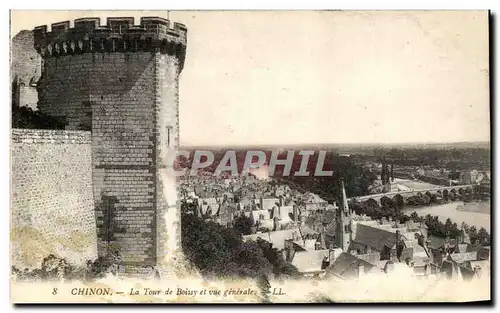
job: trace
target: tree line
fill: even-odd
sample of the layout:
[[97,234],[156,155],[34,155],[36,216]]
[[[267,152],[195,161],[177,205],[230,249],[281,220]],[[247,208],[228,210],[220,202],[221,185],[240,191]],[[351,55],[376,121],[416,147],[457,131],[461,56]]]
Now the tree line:
[[[375,220],[388,219],[396,220],[402,223],[412,220],[419,223],[424,222],[428,229],[428,234],[440,237],[458,238],[461,234],[461,228],[449,218],[444,223],[440,221],[438,216],[428,214],[424,217],[419,216],[417,212],[412,212],[409,216],[401,212],[401,208],[396,205],[385,205],[382,200],[382,206],[376,206],[369,203],[352,202],[350,206],[353,211],[360,215],[363,214]],[[491,237],[485,228],[481,227],[478,231],[475,226],[469,226],[465,223],[461,226],[468,234],[472,242],[476,241],[480,245],[486,246],[491,244]]]
[[279,251],[264,240],[260,240],[244,242],[241,233],[232,228],[224,227],[213,221],[204,219],[189,213],[189,209],[185,208],[182,211],[181,225],[182,240],[182,249],[187,258],[204,276],[221,278],[230,277],[245,277],[252,278],[265,276],[284,277],[295,277],[300,274],[295,267],[284,260]]

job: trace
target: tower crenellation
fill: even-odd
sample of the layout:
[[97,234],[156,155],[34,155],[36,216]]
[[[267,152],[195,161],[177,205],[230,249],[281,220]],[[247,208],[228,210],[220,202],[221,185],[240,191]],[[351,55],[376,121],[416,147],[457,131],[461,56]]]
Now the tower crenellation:
[[69,21],[65,21],[51,24],[51,31],[48,31],[47,25],[39,26],[34,29],[34,48],[44,57],[54,57],[84,53],[104,52],[108,53],[117,52],[152,52],[156,51],[177,56],[180,60],[181,68],[184,62],[187,39],[187,27],[183,24],[174,22],[172,29],[170,20],[158,17],[142,17],[139,25],[134,25],[134,17],[108,17],[105,25],[100,25],[101,18],[82,18],[74,20],[72,28]]

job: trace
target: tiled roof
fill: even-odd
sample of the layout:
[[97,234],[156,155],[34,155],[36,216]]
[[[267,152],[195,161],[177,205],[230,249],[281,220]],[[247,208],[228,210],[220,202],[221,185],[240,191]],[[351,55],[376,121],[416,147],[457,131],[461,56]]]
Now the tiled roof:
[[419,245],[417,241],[413,240],[404,240],[405,246],[409,248],[413,248],[413,257],[417,256],[422,257],[428,257],[427,253],[423,247]]
[[346,279],[350,279],[359,277],[359,267],[364,266],[365,273],[371,270],[374,266],[366,261],[358,258],[355,256],[348,253],[342,253],[332,264],[328,266],[326,270],[328,275],[334,275],[341,278]]
[[[356,255],[358,256],[357,257],[368,262],[373,265],[376,266],[379,264],[380,260],[380,253],[378,252],[372,252],[374,253]],[[386,260],[385,262],[384,260],[384,266],[385,264]]]
[[253,217],[254,221],[259,221],[260,219],[260,215],[263,215],[263,219],[266,220],[266,219],[270,219],[270,215],[268,210],[253,210],[251,213]]
[[385,230],[361,224],[357,224],[355,238],[352,240],[355,242],[360,243],[378,251],[383,251],[384,247],[388,247],[392,249],[396,243],[396,234]]
[[[430,243],[428,246],[429,248],[434,249],[438,249],[442,247],[446,242],[446,238],[430,235],[429,238],[431,242]],[[456,239],[451,239],[447,242],[450,246],[451,247],[456,246],[457,242]]]
[[301,272],[313,272],[322,270],[323,260],[329,257],[329,250],[313,250],[309,251],[304,251],[296,252],[291,263]]
[[482,271],[489,272],[490,270],[490,262],[486,260],[481,260],[479,261],[470,261],[470,265],[471,269],[474,269],[475,266],[479,266],[480,267]]
[[460,277],[465,280],[469,280],[475,277],[475,273],[474,270],[461,266],[456,262],[453,260],[444,260],[441,266],[441,271],[445,273],[450,278],[460,278]]
[[280,217],[283,223],[284,222],[291,222],[292,220],[289,216],[293,214],[293,207],[291,206],[283,206],[279,208],[280,213]]
[[329,224],[334,222],[335,220],[335,212],[332,210],[328,210],[323,214],[322,215],[321,222],[324,224]]
[[[273,247],[279,250],[284,249],[285,244],[285,240],[292,239],[295,232],[296,236],[300,239],[299,244],[303,244],[301,236],[301,233],[298,228],[293,228],[295,229],[291,229],[276,231],[268,232],[255,234],[243,236],[245,241],[250,240],[257,240],[258,237],[269,242],[273,244]],[[309,233],[308,229],[302,229],[302,235]],[[312,231],[315,233],[317,232]]]
[[206,204],[202,204],[201,208],[202,210],[202,214],[204,215],[209,213],[213,216],[217,215],[219,211],[219,204],[209,204],[211,205]]
[[449,256],[453,259],[452,260],[460,264],[461,263],[463,263],[467,261],[473,261],[477,260],[477,252],[467,252],[463,253],[454,253]]

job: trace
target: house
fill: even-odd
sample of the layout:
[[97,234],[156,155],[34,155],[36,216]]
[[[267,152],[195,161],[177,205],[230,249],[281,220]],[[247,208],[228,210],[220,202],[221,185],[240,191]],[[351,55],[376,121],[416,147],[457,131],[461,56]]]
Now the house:
[[345,280],[359,279],[360,277],[370,273],[379,273],[382,271],[380,269],[366,261],[352,254],[343,252],[326,268],[325,276],[329,278],[333,277]]
[[488,278],[491,274],[490,267],[490,261],[488,260],[480,260],[478,261],[472,261],[468,262],[465,267],[469,269],[473,270],[477,273],[478,277],[480,277],[484,275]]
[[201,214],[204,216],[210,217],[211,216],[217,216],[219,215],[219,211],[220,205],[218,204],[202,204],[201,207]]
[[208,205],[217,204],[218,202],[216,198],[215,197],[212,197],[208,198],[198,198],[198,205],[202,206],[203,204]]
[[[382,260],[387,260],[391,259],[395,261],[398,256],[396,249],[397,240],[400,235],[399,233],[395,233],[382,229],[366,225],[361,223],[357,225],[351,244],[350,250],[354,250],[358,254],[366,254],[374,252],[379,252]],[[403,237],[399,237],[402,239],[407,239]]]
[[476,261],[477,259],[477,251],[473,252],[453,253],[448,256],[455,262],[460,265],[462,265],[467,262],[470,261]]
[[440,270],[442,276],[450,279],[462,281],[460,280],[470,280],[476,278],[480,276],[479,268],[474,269],[468,268],[459,264],[449,257],[447,257],[442,263]]
[[307,245],[306,236],[314,235],[318,236],[318,233],[307,227],[302,227],[300,228],[294,228],[276,231],[264,232],[243,236],[243,240],[246,241],[252,240],[255,241],[259,238],[268,242],[272,244],[273,248],[277,248],[279,252],[284,249],[286,244],[286,240],[291,240],[297,246],[296,250],[300,250],[305,251]]
[[256,223],[260,221],[260,222],[266,220],[270,220],[270,212],[267,210],[253,210],[255,211],[251,211],[251,213],[252,217],[255,222]]
[[441,264],[443,260],[447,253],[453,253],[457,248],[457,240],[455,239],[446,238],[430,235],[426,244],[430,256],[435,264]]
[[312,250],[310,251],[301,251],[295,252],[292,261],[291,259],[291,264],[294,265],[301,274],[307,277],[316,276],[323,277],[326,271],[325,268],[330,256],[330,250]]

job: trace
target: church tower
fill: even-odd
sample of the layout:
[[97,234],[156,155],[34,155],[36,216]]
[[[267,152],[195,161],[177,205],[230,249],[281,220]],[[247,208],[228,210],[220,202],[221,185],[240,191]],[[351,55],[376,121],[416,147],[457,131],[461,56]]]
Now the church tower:
[[343,179],[341,185],[342,189],[342,195],[341,204],[337,211],[336,235],[335,242],[337,246],[341,248],[344,252],[348,252],[350,244],[352,228],[351,230],[351,212],[349,208],[347,199]]

